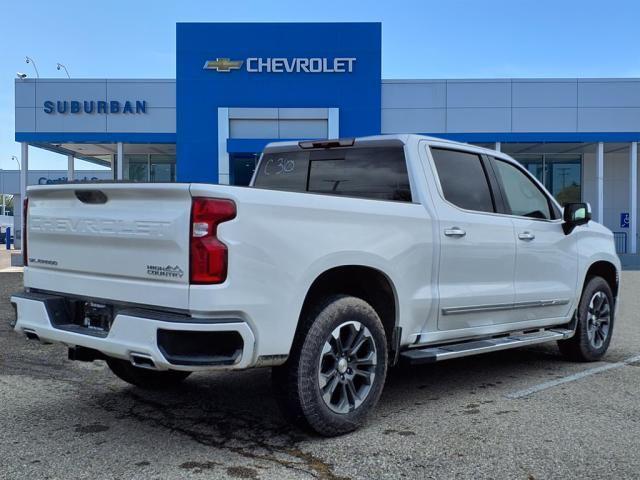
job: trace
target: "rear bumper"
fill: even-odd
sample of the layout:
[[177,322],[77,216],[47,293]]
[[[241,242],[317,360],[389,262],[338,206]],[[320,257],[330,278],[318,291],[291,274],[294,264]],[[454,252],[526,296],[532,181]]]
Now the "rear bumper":
[[[132,361],[136,358],[144,358],[152,360],[154,369],[164,370],[168,369],[192,371],[214,369],[241,369],[249,367],[254,363],[255,337],[249,325],[240,319],[227,318],[221,319],[192,319],[185,317],[177,321],[174,315],[142,310],[122,310],[116,313],[108,333],[86,331],[81,327],[72,328],[66,325],[59,325],[55,320],[65,313],[59,311],[62,297],[54,295],[35,293],[21,293],[10,297],[16,309],[15,331],[45,342],[54,342],[94,349],[108,356]],[[201,351],[188,356],[189,345],[184,343],[184,339],[189,337],[190,333],[197,337],[207,335],[215,336],[215,332],[220,332],[222,338],[229,338],[229,332],[242,339],[237,341],[237,348],[234,354],[202,356]],[[173,336],[173,341],[163,344],[159,338],[159,330],[161,340]]]

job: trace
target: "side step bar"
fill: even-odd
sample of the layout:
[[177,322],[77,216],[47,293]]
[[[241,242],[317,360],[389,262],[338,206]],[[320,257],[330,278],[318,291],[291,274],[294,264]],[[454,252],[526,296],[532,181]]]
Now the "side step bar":
[[401,352],[400,357],[401,362],[412,365],[416,365],[436,362],[444,360],[497,351],[566,339],[572,337],[575,332],[569,329],[556,328],[526,333],[514,334],[504,337],[475,340],[454,344],[411,349]]

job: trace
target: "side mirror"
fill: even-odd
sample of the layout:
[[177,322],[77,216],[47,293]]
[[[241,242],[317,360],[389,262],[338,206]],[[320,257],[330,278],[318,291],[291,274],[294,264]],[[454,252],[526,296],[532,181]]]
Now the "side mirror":
[[592,219],[591,206],[587,203],[569,203],[564,205],[563,218],[564,221],[563,226],[564,233],[567,235],[571,233],[576,226],[587,224]]

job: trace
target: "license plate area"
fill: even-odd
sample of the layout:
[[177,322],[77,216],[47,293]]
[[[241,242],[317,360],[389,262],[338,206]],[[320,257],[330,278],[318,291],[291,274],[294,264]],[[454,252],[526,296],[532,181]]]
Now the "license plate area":
[[82,308],[79,316],[82,317],[82,326],[90,330],[109,333],[114,317],[113,312],[113,306],[94,302],[83,302]]
[[114,309],[113,305],[78,299],[73,299],[58,297],[47,302],[47,307],[52,325],[60,329],[88,335],[104,337],[108,335],[114,319]]

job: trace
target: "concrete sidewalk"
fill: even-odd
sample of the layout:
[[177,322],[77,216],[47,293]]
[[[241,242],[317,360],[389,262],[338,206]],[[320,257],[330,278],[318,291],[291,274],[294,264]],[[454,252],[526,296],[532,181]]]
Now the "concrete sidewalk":
[[14,270],[17,267],[22,267],[22,254],[21,250],[10,250],[0,249],[0,271],[4,271],[8,269]]

